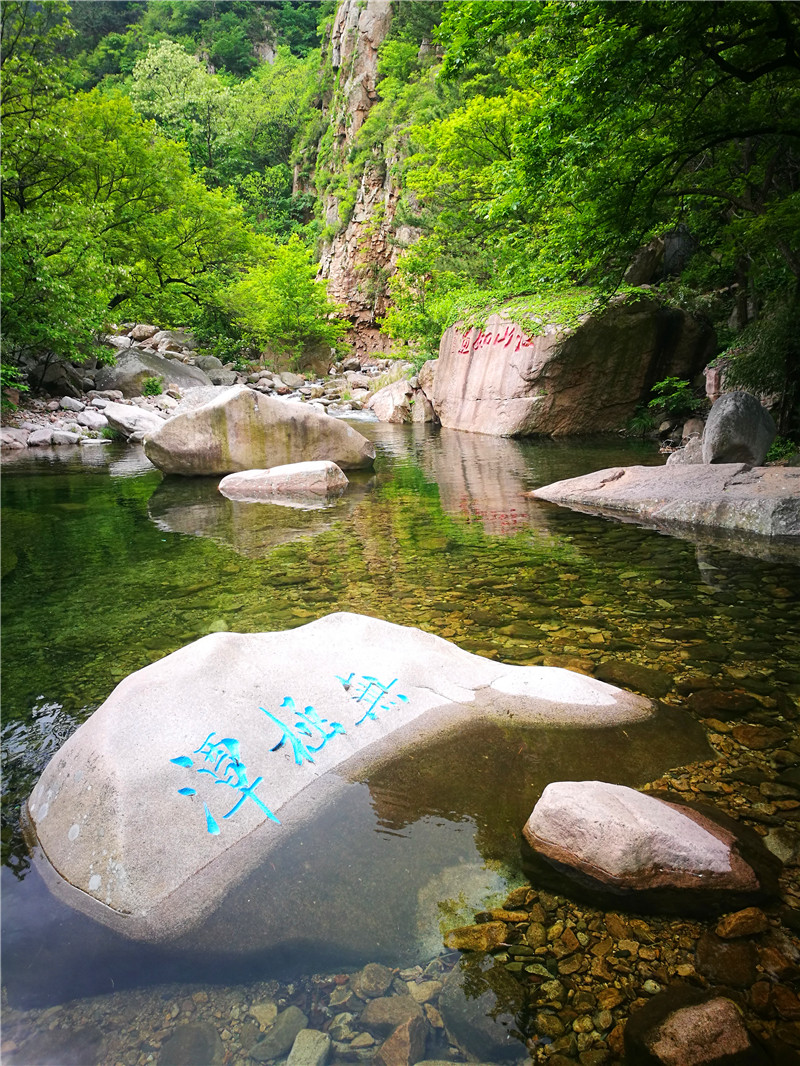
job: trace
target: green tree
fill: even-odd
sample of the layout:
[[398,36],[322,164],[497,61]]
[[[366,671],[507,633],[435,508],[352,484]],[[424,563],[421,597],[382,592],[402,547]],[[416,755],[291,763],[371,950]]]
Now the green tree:
[[302,212],[293,208],[291,160],[295,136],[311,115],[310,102],[316,79],[316,56],[300,61],[285,48],[280,48],[273,62],[262,66],[246,81],[236,83],[208,71],[203,63],[174,41],[165,40],[151,47],[135,64],[129,96],[142,116],[152,118],[169,138],[186,141],[193,167],[210,186],[232,186],[240,193],[250,219],[259,230],[276,234],[291,232]]
[[158,134],[153,125],[137,116],[126,97],[104,97],[95,90],[50,101],[49,111],[40,110],[34,123],[24,114],[11,115],[4,123],[3,351],[13,353],[48,350],[69,358],[88,356],[91,337],[115,314],[186,323],[215,295],[235,264],[248,261],[252,244],[240,210],[230,195],[208,189],[191,172],[184,148]]
[[295,364],[302,364],[303,356],[322,346],[335,347],[347,328],[346,323],[334,316],[340,308],[327,299],[327,282],[316,280],[316,265],[312,262],[311,253],[296,234],[285,244],[275,246],[265,259],[231,284],[227,291],[228,310],[241,330],[256,343],[271,350],[276,355],[290,357]]
[[[501,223],[535,253],[534,269],[543,279],[572,280],[591,274],[612,287],[620,281],[633,250],[651,238],[684,227],[697,247],[717,257],[718,266],[735,273],[744,288],[777,270],[800,275],[800,195],[796,187],[800,102],[797,8],[782,2],[681,4],[667,3],[470,3],[448,4],[441,37],[450,41],[444,70],[457,73],[472,56],[493,42],[503,42],[506,53],[499,64],[524,106],[514,115],[508,95],[511,134],[509,160],[490,159],[484,193],[492,183],[495,192],[466,208],[473,219]],[[452,170],[446,150],[435,161],[449,179]]]

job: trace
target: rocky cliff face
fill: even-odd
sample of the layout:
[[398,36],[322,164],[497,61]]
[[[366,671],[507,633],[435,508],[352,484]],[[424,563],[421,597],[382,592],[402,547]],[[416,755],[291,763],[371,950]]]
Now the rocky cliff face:
[[[400,191],[392,175],[397,159],[385,158],[378,145],[373,159],[366,164],[355,192],[355,204],[345,224],[321,249],[321,276],[328,279],[330,297],[343,304],[353,325],[352,339],[358,352],[385,350],[390,342],[378,332],[377,319],[386,312],[386,280],[394,269],[401,246],[414,238],[410,228],[397,230],[393,224]],[[376,88],[378,51],[391,26],[392,12],[390,0],[342,0],[337,10],[325,56],[336,76],[335,88],[324,112],[334,132],[330,166],[343,174],[348,155],[373,105],[380,98]],[[342,204],[349,198],[330,190],[322,199],[326,227],[341,225]],[[354,189],[346,190],[352,200]]]

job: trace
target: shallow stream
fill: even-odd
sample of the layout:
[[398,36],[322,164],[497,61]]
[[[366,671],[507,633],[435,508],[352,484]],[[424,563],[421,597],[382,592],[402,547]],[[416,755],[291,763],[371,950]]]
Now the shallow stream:
[[[312,511],[231,502],[218,494],[215,479],[163,479],[138,449],[111,445],[13,454],[3,465],[3,983],[7,1005],[18,1010],[53,1006],[74,998],[164,985],[235,987],[247,982],[351,971],[372,960],[402,967],[424,964],[442,952],[440,922],[471,921],[473,912],[521,883],[520,826],[550,780],[594,777],[639,787],[670,769],[713,757],[702,725],[684,709],[681,680],[701,676],[712,689],[740,688],[756,697],[764,723],[800,696],[800,569],[791,558],[767,558],[562,509],[524,497],[530,488],[611,465],[662,463],[654,446],[609,440],[525,443],[429,429],[364,422],[357,427],[375,440],[379,452],[374,472],[353,475],[345,495],[333,507]],[[48,758],[124,676],[208,632],[283,630],[339,609],[369,614],[436,633],[477,654],[515,663],[569,666],[586,672],[643,667],[632,686],[666,701],[649,724],[602,730],[521,730],[482,725],[347,778],[325,817],[296,832],[271,862],[237,889],[196,935],[158,949],[125,941],[54,900],[31,865],[18,827],[19,808]],[[131,1037],[131,1062],[138,1063],[143,1038]]]

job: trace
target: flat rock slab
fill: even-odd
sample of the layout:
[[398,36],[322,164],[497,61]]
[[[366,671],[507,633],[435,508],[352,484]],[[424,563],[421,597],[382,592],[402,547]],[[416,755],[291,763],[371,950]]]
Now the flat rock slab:
[[756,873],[740,854],[733,834],[696,810],[681,807],[630,788],[601,781],[563,781],[547,785],[523,830],[525,840],[538,854],[590,880],[619,891],[633,894],[667,889],[705,898],[712,893],[758,893],[763,887]]
[[344,469],[370,467],[375,459],[375,446],[346,423],[310,409],[307,405],[292,403],[257,393],[244,386],[216,389],[211,399],[189,410],[182,410],[166,421],[157,433],[150,434],[144,449],[150,461],[167,473],[186,475],[212,475],[317,460],[330,460]]
[[270,501],[301,506],[304,499],[311,497],[318,507],[321,498],[339,495],[348,485],[348,478],[335,463],[323,460],[291,464],[264,469],[247,470],[228,475],[219,483],[219,491],[228,499],[246,502]]
[[[282,822],[281,808],[301,795],[324,804],[329,772],[368,750],[396,751],[403,743],[403,730],[418,734],[427,713],[436,710],[436,729],[480,716],[517,717],[523,722],[602,726],[646,718],[653,712],[649,701],[586,676],[556,668],[511,666],[475,656],[436,636],[363,616],[339,612],[285,633],[211,634],[127,677],[59,750],[43,772],[27,804],[28,827],[48,858],[42,872],[71,904],[130,935],[156,939],[175,935],[198,919],[264,856],[264,846],[275,846],[293,826]],[[196,876],[202,871],[202,894],[192,895]],[[178,907],[179,888],[193,901]]]
[[772,537],[800,537],[800,470],[774,467],[748,468],[744,463],[729,464],[672,464],[659,467],[616,467],[557,482],[532,491],[532,497],[585,510],[634,517],[667,529],[674,525],[698,526],[746,532]]

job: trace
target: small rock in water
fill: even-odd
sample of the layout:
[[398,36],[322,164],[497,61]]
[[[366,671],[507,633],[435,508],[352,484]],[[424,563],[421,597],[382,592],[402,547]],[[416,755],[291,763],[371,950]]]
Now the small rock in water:
[[308,1018],[297,1006],[291,1006],[276,1016],[274,1024],[265,1037],[251,1049],[250,1056],[261,1063],[281,1056],[291,1048],[299,1032],[308,1026]]
[[398,1026],[379,1049],[374,1058],[374,1062],[380,1066],[412,1066],[423,1057],[425,1048],[427,1029],[426,1022],[422,1016],[415,1016]]
[[677,987],[655,997],[632,1016],[624,1032],[625,1061],[632,1063],[647,1062],[671,1066],[719,1066],[730,1061],[746,1063],[750,1066],[761,1066],[768,1061],[763,1052],[753,1044],[738,1010],[732,1001],[716,995]]
[[362,998],[372,999],[383,996],[389,988],[393,979],[393,971],[387,967],[376,963],[370,963],[356,976],[353,982],[354,991]]
[[716,935],[724,939],[730,939],[764,933],[770,926],[766,915],[760,908],[750,907],[724,917],[718,924],[716,928]]
[[330,1052],[331,1040],[328,1035],[317,1030],[303,1029],[296,1036],[287,1060],[287,1066],[324,1066]]
[[470,951],[488,951],[499,946],[504,942],[506,935],[506,925],[502,922],[493,921],[475,925],[460,927],[450,930],[443,939],[447,948]]
[[173,1034],[163,1045],[158,1061],[159,1066],[221,1066],[224,1059],[224,1046],[214,1026],[207,1023],[179,1025]]

